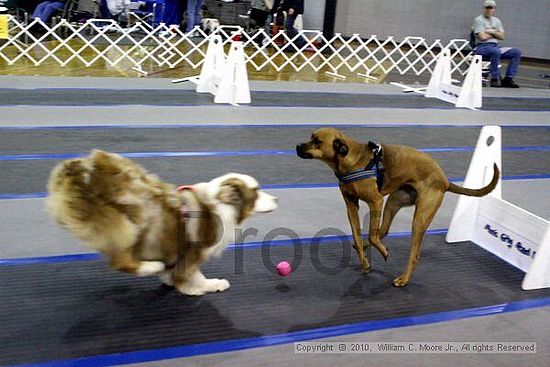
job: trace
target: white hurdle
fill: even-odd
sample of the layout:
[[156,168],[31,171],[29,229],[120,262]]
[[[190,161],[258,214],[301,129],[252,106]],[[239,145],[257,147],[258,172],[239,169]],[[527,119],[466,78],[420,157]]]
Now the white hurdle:
[[[523,290],[537,289],[550,287],[550,222],[502,199],[501,179],[494,191],[488,195],[481,198],[460,196],[446,237],[447,242],[471,241],[489,251],[505,261],[527,273],[522,284]],[[464,183],[465,187],[481,187],[486,185],[491,181],[493,173],[493,163],[501,169],[501,128],[497,126],[485,126],[481,131]]]
[[451,54],[449,48],[444,48],[437,57],[436,65],[433,72],[428,85],[426,88],[415,88],[395,82],[389,83],[403,89],[403,92],[414,92],[423,94],[428,98],[436,98],[453,104],[457,107],[462,108],[476,109],[482,107],[482,58],[478,55],[474,56],[470,65],[462,86],[454,85],[451,75]]
[[223,50],[223,43],[220,35],[209,35],[209,41],[204,61],[199,75],[172,80],[172,83],[180,83],[189,81],[194,83],[197,85],[196,90],[199,93],[210,93],[215,94],[225,66],[225,54]]
[[173,80],[172,83],[178,83],[190,81],[196,84],[196,93],[209,93],[214,94],[214,103],[228,103],[234,106],[238,106],[238,104],[251,103],[248,75],[246,67],[245,54],[243,44],[240,40],[240,33],[233,34],[229,53],[227,57],[224,52],[222,39],[220,35],[213,35],[209,36],[209,42],[204,62],[202,66],[200,75]]
[[232,41],[231,46],[220,83],[215,95],[214,102],[217,103],[228,103],[235,106],[239,104],[246,104],[251,103],[251,99],[248,76],[246,66],[244,49],[242,41]]
[[209,42],[206,55],[197,84],[196,92],[201,93],[210,93],[215,94],[218,88],[220,82],[223,76],[226,61],[226,57],[223,48],[222,39],[220,35],[212,35]]

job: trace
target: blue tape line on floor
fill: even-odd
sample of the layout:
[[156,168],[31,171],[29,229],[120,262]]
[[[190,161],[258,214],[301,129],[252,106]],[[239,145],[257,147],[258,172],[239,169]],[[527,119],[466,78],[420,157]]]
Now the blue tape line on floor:
[[[279,190],[302,189],[331,188],[337,188],[338,184],[333,182],[331,183],[305,183],[283,184],[270,184],[262,185],[262,188],[266,190]],[[26,199],[45,198],[48,194],[44,192],[35,192],[37,193],[7,194],[0,194],[0,200],[19,200]],[[550,174],[531,174],[527,175],[511,175],[502,177],[502,181],[527,180],[541,180],[550,179]],[[465,178],[461,177],[462,178],[449,178],[449,182],[463,182]]]
[[[188,151],[130,152],[123,152],[117,153],[128,158],[167,158],[190,157],[219,157],[242,156],[292,156],[296,155],[296,150],[245,150],[241,151]],[[30,154],[8,155],[0,156],[0,161],[46,160],[56,160],[71,159],[85,156],[88,154],[76,153],[60,153],[58,154]],[[475,147],[435,147],[433,148],[423,148],[417,149],[423,152],[429,153],[440,152],[469,152],[474,151]],[[519,146],[503,147],[501,151],[531,151],[535,152],[546,151],[550,151],[550,146]]]
[[274,346],[302,341],[361,333],[373,331],[413,326],[425,325],[484,316],[496,315],[550,306],[550,298],[541,298],[459,310],[382,320],[372,321],[321,328],[305,330],[283,334],[265,336],[254,338],[231,340],[158,349],[146,350],[106,355],[102,355],[24,365],[18,365],[18,367],[67,367],[71,366],[90,367],[100,367],[149,362],[202,355],[235,351],[254,348]]

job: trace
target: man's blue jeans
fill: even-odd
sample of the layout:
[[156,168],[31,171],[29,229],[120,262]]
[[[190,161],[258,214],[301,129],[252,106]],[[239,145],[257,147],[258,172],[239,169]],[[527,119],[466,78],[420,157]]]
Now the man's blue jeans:
[[[299,14],[295,13],[291,15],[287,15],[287,17],[285,23],[285,29],[289,38],[292,40],[299,33],[297,29],[294,27],[295,21],[298,15]],[[306,42],[306,41],[302,36],[298,37],[294,40],[296,47],[300,48],[304,46]]]
[[201,12],[202,0],[187,0],[187,32],[189,32],[197,25],[201,25]]
[[51,17],[54,13],[63,9],[65,5],[63,2],[51,1],[45,1],[39,4],[38,4],[32,16],[34,18],[40,18],[43,22],[47,23]]
[[155,18],[160,20],[159,23],[164,23],[168,26],[172,25],[176,25],[179,27],[182,21],[183,15],[183,8],[181,0],[166,0],[161,6],[157,4]]
[[521,56],[521,50],[514,48],[499,48],[497,43],[482,43],[477,45],[475,52],[475,54],[482,56],[483,60],[491,62],[491,78],[495,79],[499,79],[500,75],[498,67],[501,59],[509,61],[505,76],[508,78],[513,78],[516,76]]

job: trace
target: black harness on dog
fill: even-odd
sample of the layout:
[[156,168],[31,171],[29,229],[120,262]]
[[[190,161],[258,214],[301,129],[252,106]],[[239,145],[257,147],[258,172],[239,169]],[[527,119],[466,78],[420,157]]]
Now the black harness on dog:
[[370,160],[365,168],[347,173],[343,175],[336,174],[336,176],[341,183],[347,184],[358,181],[366,179],[375,177],[377,182],[378,190],[381,191],[384,181],[384,173],[385,169],[381,160],[383,152],[381,145],[373,142],[369,141],[367,146],[373,153],[373,158]]

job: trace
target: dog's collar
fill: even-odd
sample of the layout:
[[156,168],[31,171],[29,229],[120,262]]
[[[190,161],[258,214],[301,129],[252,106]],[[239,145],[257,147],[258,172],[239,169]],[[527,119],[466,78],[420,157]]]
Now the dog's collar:
[[[185,201],[181,204],[179,212],[180,212],[180,220],[184,223],[188,221],[191,216],[190,213],[190,209],[188,203],[187,205],[187,200],[183,200]],[[194,193],[194,187],[191,185],[183,185],[176,188],[176,191],[184,193],[188,191],[192,194]]]
[[365,168],[347,173],[343,175],[336,174],[336,176],[341,183],[347,184],[358,181],[374,177],[376,177],[377,181],[378,190],[381,191],[383,184],[384,167],[381,161],[382,156],[383,152],[381,145],[369,141],[367,147],[372,151],[374,156],[368,163]]
[[189,190],[194,191],[194,186],[192,185],[181,185],[176,188],[176,190],[180,192],[182,191]]

